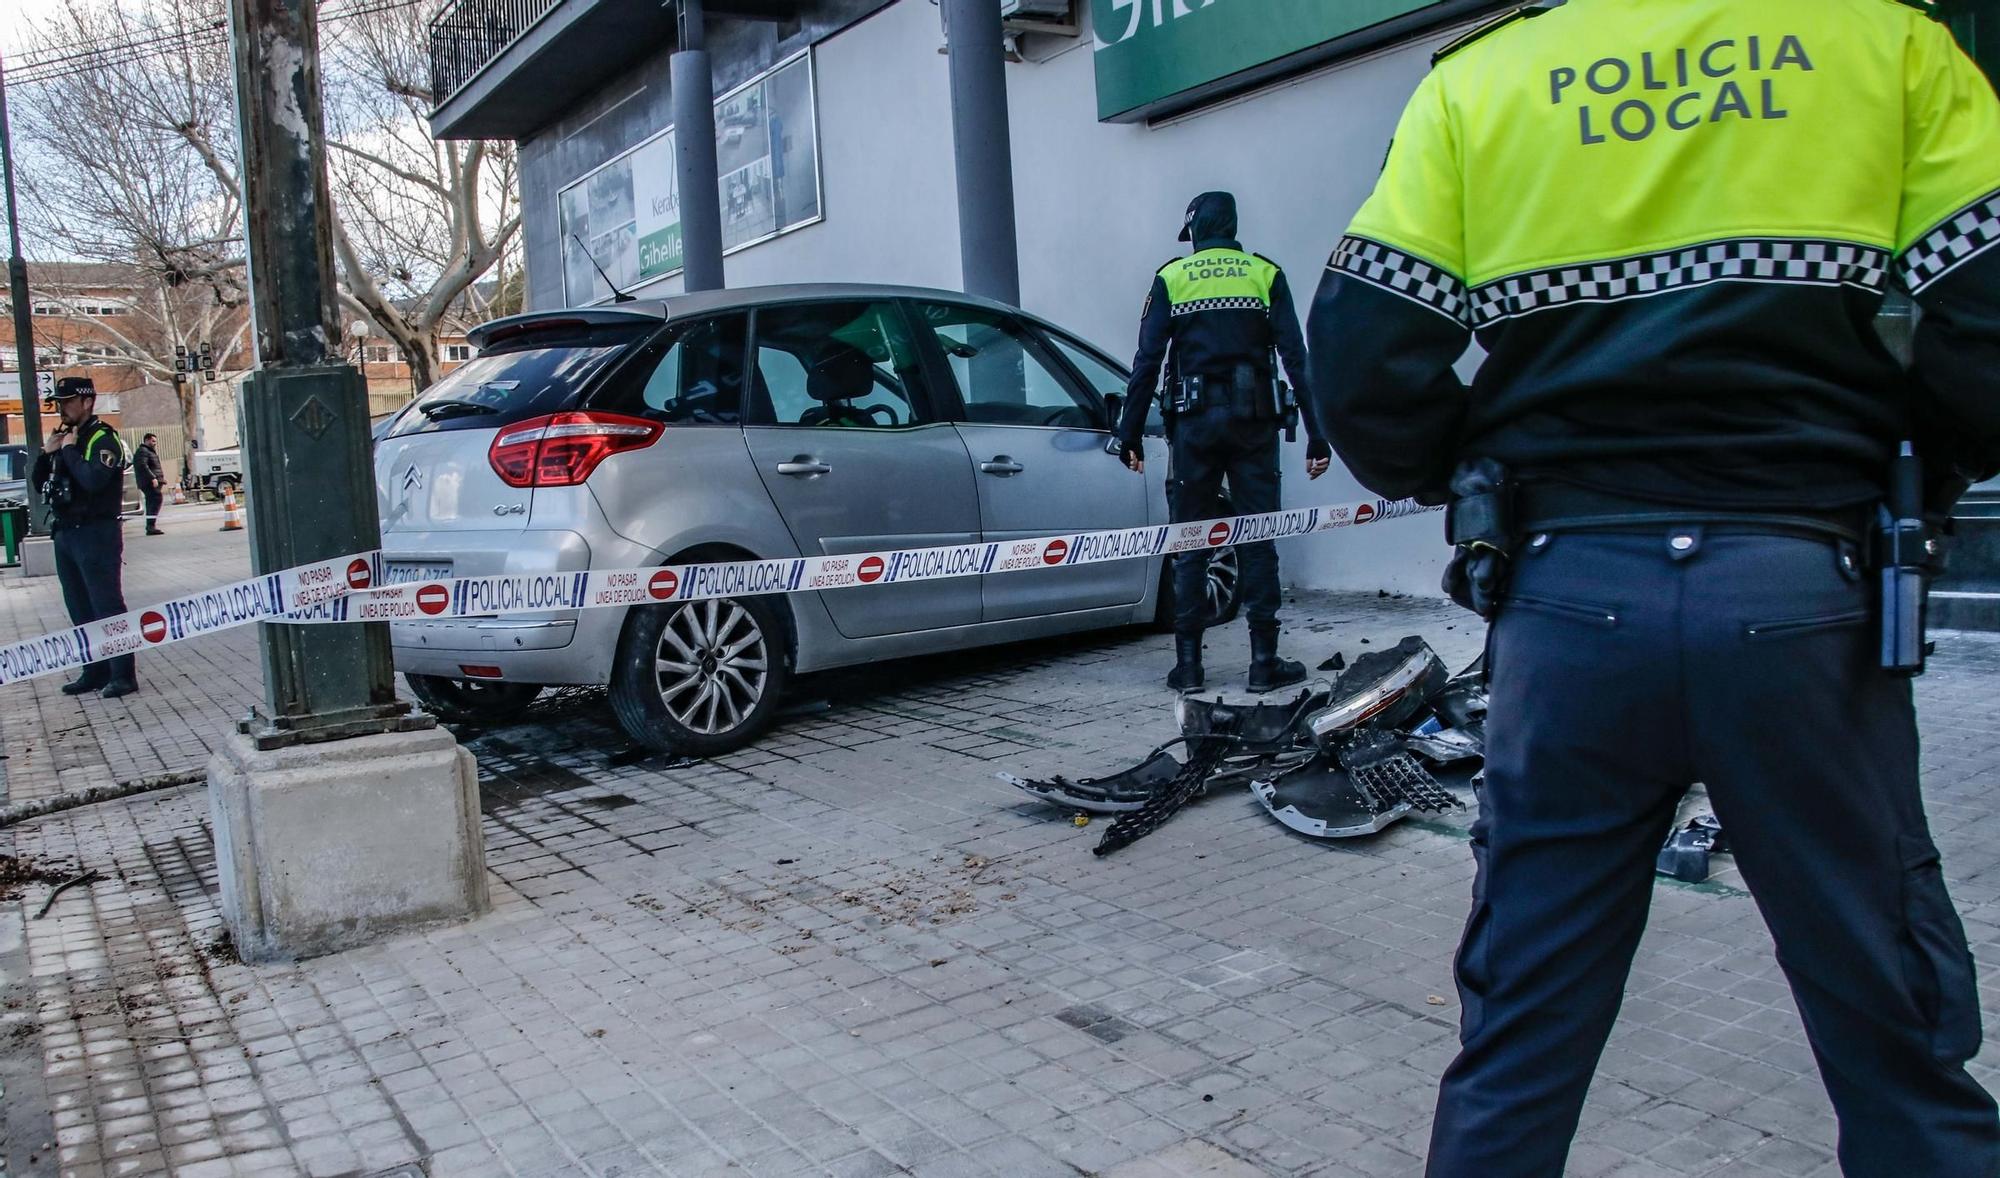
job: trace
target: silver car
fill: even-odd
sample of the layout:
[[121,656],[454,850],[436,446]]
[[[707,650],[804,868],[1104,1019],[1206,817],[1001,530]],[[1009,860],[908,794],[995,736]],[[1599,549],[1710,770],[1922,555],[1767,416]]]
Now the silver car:
[[[851,284],[735,290],[499,319],[470,334],[479,354],[426,391],[383,431],[375,451],[386,577],[394,581],[790,557],[1014,539],[1165,522],[1166,452],[1156,427],[1147,441],[1147,474],[1137,477],[1104,452],[1127,372],[1073,335],[1011,307],[942,291]],[[634,607],[399,623],[392,628],[396,663],[424,704],[447,719],[505,719],[551,685],[606,685],[618,721],[636,742],[655,749],[703,756],[743,746],[767,728],[792,677],[841,666],[1171,618],[1170,581],[1156,558],[886,586]],[[1210,612],[1220,622],[1235,613],[1235,560],[1225,552],[1210,571]]]

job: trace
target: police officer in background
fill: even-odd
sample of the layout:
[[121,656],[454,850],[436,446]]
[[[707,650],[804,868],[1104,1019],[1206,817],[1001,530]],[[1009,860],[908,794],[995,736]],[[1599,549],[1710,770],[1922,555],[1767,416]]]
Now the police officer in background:
[[162,507],[165,482],[163,467],[157,449],[158,439],[156,434],[146,433],[134,454],[134,471],[135,483],[142,497],[145,517],[145,534],[150,536],[165,535],[158,525],[158,518]]
[[[1445,50],[1405,111],[1377,189],[1333,255],[1309,321],[1321,418],[1357,477],[1383,495],[1453,499],[1454,594],[1490,614],[1491,713],[1472,909],[1457,960],[1463,1047],[1442,1081],[1428,1164],[1435,1178],[1559,1176],[1646,921],[1655,856],[1690,782],[1703,782],[1772,935],[1839,1121],[1839,1164],[1850,1178],[1994,1178],[2000,1167],[1995,1101],[1964,1068],[1982,1041],[1974,968],[1923,812],[1910,681],[1883,669],[1868,539],[1900,444],[1913,439],[1930,475],[1930,512],[1943,513],[1972,480],[2000,471],[2000,101],[1945,28],[1892,0],[1578,0],[1516,13]],[[1905,288],[1922,309],[1909,370],[1879,340],[1873,319],[1891,287]],[[1453,371],[1473,333],[1488,353],[1469,389]]]
[[[122,591],[122,535],[119,517],[128,458],[118,433],[95,415],[96,391],[90,378],[69,377],[58,381],[52,398],[62,423],[51,433],[32,473],[53,513],[53,542],[56,567],[69,617],[76,626],[126,612]],[[105,699],[119,698],[137,690],[134,655],[128,654],[88,664],[79,678],[61,687],[64,694],[77,695],[100,690]]]
[[[1171,446],[1170,517],[1177,522],[1207,518],[1219,511],[1225,479],[1233,514],[1261,514],[1280,510],[1278,438],[1298,408],[1284,399],[1276,370],[1279,357],[1301,403],[1307,400],[1305,344],[1283,270],[1265,257],[1245,252],[1237,239],[1236,199],[1228,192],[1207,192],[1190,202],[1180,236],[1194,251],[1161,267],[1149,292],[1118,436],[1121,460],[1134,472],[1144,472],[1143,431],[1164,366],[1164,411]],[[1269,541],[1239,546],[1241,603],[1250,629],[1252,655],[1247,685],[1251,692],[1264,692],[1304,681],[1303,665],[1277,656],[1280,591],[1276,547]],[[1176,556],[1173,569],[1176,664],[1167,682],[1176,691],[1203,687],[1202,642],[1209,606],[1206,589],[1209,552],[1199,550]],[[1303,415],[1309,438],[1307,470],[1313,480],[1326,473],[1332,453],[1308,405]]]

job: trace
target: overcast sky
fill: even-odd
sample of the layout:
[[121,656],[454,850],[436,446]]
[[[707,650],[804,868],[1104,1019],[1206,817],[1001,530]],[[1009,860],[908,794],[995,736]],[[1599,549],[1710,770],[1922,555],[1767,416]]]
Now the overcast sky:
[[6,0],[0,6],[0,53],[4,53],[11,64],[19,55],[25,42],[25,33],[31,22],[44,21],[52,14],[59,11],[62,0]]

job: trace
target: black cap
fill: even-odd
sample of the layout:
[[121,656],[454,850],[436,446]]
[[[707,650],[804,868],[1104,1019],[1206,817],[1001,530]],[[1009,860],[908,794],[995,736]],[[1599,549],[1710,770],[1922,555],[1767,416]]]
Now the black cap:
[[80,396],[95,396],[97,392],[93,381],[86,377],[63,377],[56,382],[54,390],[48,399],[55,401],[64,400]]
[[1237,231],[1236,201],[1232,193],[1224,191],[1212,191],[1200,194],[1189,203],[1178,241],[1189,242],[1234,237]]

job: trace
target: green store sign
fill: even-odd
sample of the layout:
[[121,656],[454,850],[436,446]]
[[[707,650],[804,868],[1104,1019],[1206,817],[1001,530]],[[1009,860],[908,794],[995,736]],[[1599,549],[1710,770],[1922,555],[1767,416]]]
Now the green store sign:
[[1408,35],[1433,24],[1507,7],[1504,3],[1479,3],[1472,0],[1091,0],[1099,120],[1130,121],[1193,105],[1207,96],[1261,81],[1260,72],[1275,76],[1335,55],[1327,44],[1397,21],[1394,35]]

